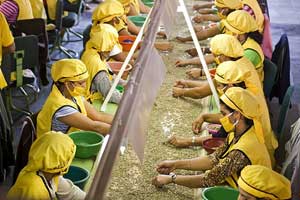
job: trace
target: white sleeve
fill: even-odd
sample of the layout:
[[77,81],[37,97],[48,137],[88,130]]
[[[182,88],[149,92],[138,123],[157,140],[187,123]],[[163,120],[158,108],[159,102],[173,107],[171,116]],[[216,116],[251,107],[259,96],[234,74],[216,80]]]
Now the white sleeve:
[[111,57],[116,55],[122,52],[122,51],[116,43],[113,48],[110,52],[109,56]]
[[62,200],[84,200],[86,195],[87,194],[83,191],[77,186],[72,183],[73,182],[69,180],[64,178],[61,176],[59,176],[59,179],[57,193],[56,193],[59,199]]

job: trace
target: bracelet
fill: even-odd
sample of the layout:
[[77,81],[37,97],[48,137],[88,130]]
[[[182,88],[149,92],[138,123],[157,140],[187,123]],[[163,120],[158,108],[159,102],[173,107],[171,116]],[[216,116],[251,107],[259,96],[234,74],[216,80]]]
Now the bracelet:
[[193,136],[192,139],[192,143],[194,146],[195,142],[195,136]]
[[171,177],[172,184],[173,182],[175,185],[175,182],[177,175],[173,172],[169,173],[169,174]]

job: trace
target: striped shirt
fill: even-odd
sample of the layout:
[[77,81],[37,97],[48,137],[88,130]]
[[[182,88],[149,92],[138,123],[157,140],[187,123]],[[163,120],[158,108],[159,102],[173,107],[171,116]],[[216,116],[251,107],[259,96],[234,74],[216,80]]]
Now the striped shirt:
[[1,3],[0,7],[0,11],[5,17],[9,25],[10,24],[14,23],[18,20],[17,19],[19,12],[19,8],[16,2],[15,2],[11,0],[7,0],[2,3]]

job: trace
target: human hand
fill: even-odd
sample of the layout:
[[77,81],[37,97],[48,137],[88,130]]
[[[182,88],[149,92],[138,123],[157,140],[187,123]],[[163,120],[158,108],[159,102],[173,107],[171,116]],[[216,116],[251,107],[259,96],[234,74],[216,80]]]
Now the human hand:
[[186,71],[186,76],[187,74],[188,78],[193,79],[199,79],[201,75],[202,69],[198,68],[191,68],[193,69],[188,69],[190,70]]
[[183,88],[173,87],[173,95],[172,93],[173,97],[179,97],[184,96],[184,90],[186,89]]
[[176,147],[177,147],[181,148],[190,146],[190,140],[187,138],[177,136],[173,135],[168,139],[168,143],[169,143],[175,146]]
[[166,185],[172,182],[172,179],[170,175],[159,175],[155,177],[152,180],[152,184],[157,187],[161,188],[164,185]]
[[172,160],[166,160],[161,162],[157,165],[156,170],[157,172],[161,174],[168,174],[176,169],[176,161]]
[[204,21],[204,19],[202,15],[196,15],[195,18],[194,16],[192,20],[196,23],[200,23]]
[[203,116],[201,115],[200,114],[192,124],[192,129],[194,133],[195,134],[199,134],[201,130],[203,122],[204,122]]
[[189,64],[186,60],[177,60],[175,63],[175,67],[183,67]]
[[179,80],[175,81],[175,83],[173,87],[182,88],[188,88],[188,85],[186,80]]

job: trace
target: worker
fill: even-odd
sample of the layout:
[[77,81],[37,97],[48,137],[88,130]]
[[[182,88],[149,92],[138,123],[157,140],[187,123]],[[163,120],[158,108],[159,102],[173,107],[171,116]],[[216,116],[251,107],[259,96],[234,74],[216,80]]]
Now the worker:
[[238,180],[239,190],[239,196],[238,200],[257,200],[261,199],[278,200],[286,200],[291,199],[291,185],[289,180],[283,176],[268,168],[263,166],[257,165],[249,165],[244,168],[241,172],[241,174]]
[[[229,184],[231,187],[238,188],[237,182],[239,177],[239,172],[248,165],[253,164],[262,165],[271,168],[271,162],[266,148],[264,143],[264,139],[262,129],[262,125],[259,120],[261,116],[260,106],[251,92],[239,87],[231,87],[220,98],[221,112],[223,116],[220,121],[226,131],[230,132],[224,144],[220,147],[212,154],[191,159],[162,161],[157,166],[157,172],[161,174],[153,178],[152,183],[155,185],[160,187],[169,183],[173,183],[193,188],[198,188],[209,187],[222,184]],[[181,169],[197,171],[205,171],[205,174],[195,175],[177,175],[173,173],[170,173],[177,169]]]
[[[195,29],[198,40],[204,40],[206,39],[214,36],[221,33],[224,33],[224,23],[225,18],[235,10],[237,10],[241,9],[248,13],[253,18],[257,25],[258,29],[257,29],[260,34],[263,34],[264,26],[264,16],[257,1],[255,0],[232,1],[230,0],[218,0],[214,2],[216,3],[215,4],[218,9],[218,14],[222,20],[215,26],[211,26],[207,28],[202,26],[200,27],[195,26]],[[177,39],[182,42],[192,41],[192,37],[179,37],[178,35]],[[227,5],[227,7],[223,8],[221,7],[225,5]],[[231,6],[236,5],[238,6],[233,7]],[[233,9],[227,9],[231,7]]]
[[110,115],[96,111],[94,107],[84,99],[86,91],[86,81],[89,76],[87,69],[84,63],[77,59],[63,59],[53,63],[51,70],[51,75],[54,82],[50,93],[37,117],[37,136],[39,137],[44,133],[50,131],[60,131],[64,133],[69,133],[78,130],[85,130],[94,131],[104,135],[109,132],[113,117]]
[[32,6],[33,17],[36,18],[41,18],[46,20],[47,18],[46,11],[44,5],[43,0],[30,0],[31,8]]
[[150,8],[144,4],[141,0],[117,0],[124,6],[125,10],[125,14],[128,16],[132,16],[139,15],[141,13],[148,13],[150,12]]
[[[102,2],[104,3],[99,4],[93,12],[92,17],[93,26],[103,23],[107,23],[113,26],[117,29],[119,35],[129,35],[132,33],[133,35],[137,35],[140,31],[140,27],[136,27],[131,21],[126,18],[125,11],[123,6],[119,1],[115,0],[109,0],[107,1]],[[158,49],[163,51],[167,51],[173,49],[173,45],[169,42],[155,42],[154,46]]]
[[76,152],[76,147],[73,141],[70,137],[59,132],[52,132],[54,131],[45,133],[35,141],[30,148],[28,162],[26,166],[21,170],[15,183],[9,191],[7,195],[8,200],[22,199],[23,200],[37,200],[44,199],[42,200],[59,199],[76,199],[81,200],[85,199],[86,194],[79,188],[73,184],[70,180],[63,178],[63,175],[67,173]]
[[[255,21],[251,15],[246,12],[241,10],[237,10],[228,15],[228,17],[223,21],[224,27],[224,33],[235,36],[239,41],[242,45],[245,51],[244,54],[253,64],[258,72],[261,80],[263,83],[263,67],[264,55],[262,50],[260,46],[262,39],[262,35],[258,31],[258,27]],[[193,64],[200,64],[199,59],[194,58]],[[190,64],[190,62],[184,62],[183,65]]]
[[[88,99],[92,102],[95,100],[103,100],[103,96],[105,98],[109,91],[111,87],[111,82],[113,77],[111,72],[106,61],[110,57],[115,55],[111,54],[118,54],[122,53],[122,48],[119,43],[118,38],[118,34],[115,28],[108,24],[98,24],[97,26],[93,27],[90,34],[90,38],[86,45],[86,47],[81,59],[87,67],[89,75],[89,77],[87,80],[87,95]],[[122,95],[119,91],[115,89],[109,101],[117,104],[120,102]]]
[[[2,60],[3,55],[7,54],[12,53],[16,50],[15,49],[14,37],[13,37],[11,32],[10,31],[9,26],[4,15],[0,12],[0,28],[1,26],[0,33],[0,66],[1,66]],[[1,68],[0,69],[0,90],[6,87],[7,85],[7,83],[1,70]]]
[[[244,88],[251,92],[255,96],[261,107],[261,116],[260,121],[264,124],[263,128],[263,132],[265,143],[269,153],[272,162],[272,166],[276,165],[274,156],[275,150],[278,146],[278,143],[272,129],[270,121],[268,108],[265,99],[263,91],[257,74],[253,66],[246,58],[242,58],[237,61],[228,61],[224,62],[218,66],[215,76],[215,80],[217,84],[217,89],[220,95],[221,95],[229,88],[233,86],[239,86]],[[223,116],[219,113],[215,114],[210,113],[206,113],[198,116],[194,121],[192,125],[193,132],[197,134],[201,131],[203,123],[206,122],[212,123],[216,123],[220,124],[220,120]],[[174,136],[169,139],[170,144],[180,145],[180,147],[184,147],[186,145],[201,145],[204,140],[212,137],[212,136],[187,139],[181,138],[177,138]]]
[[197,23],[199,23],[207,21],[212,21],[217,22],[221,20],[221,19],[225,19],[228,15],[230,13],[238,9],[241,9],[243,5],[241,0],[215,0],[214,5],[215,6],[217,11],[216,14],[218,15],[212,14],[205,14],[197,15],[192,19]]

